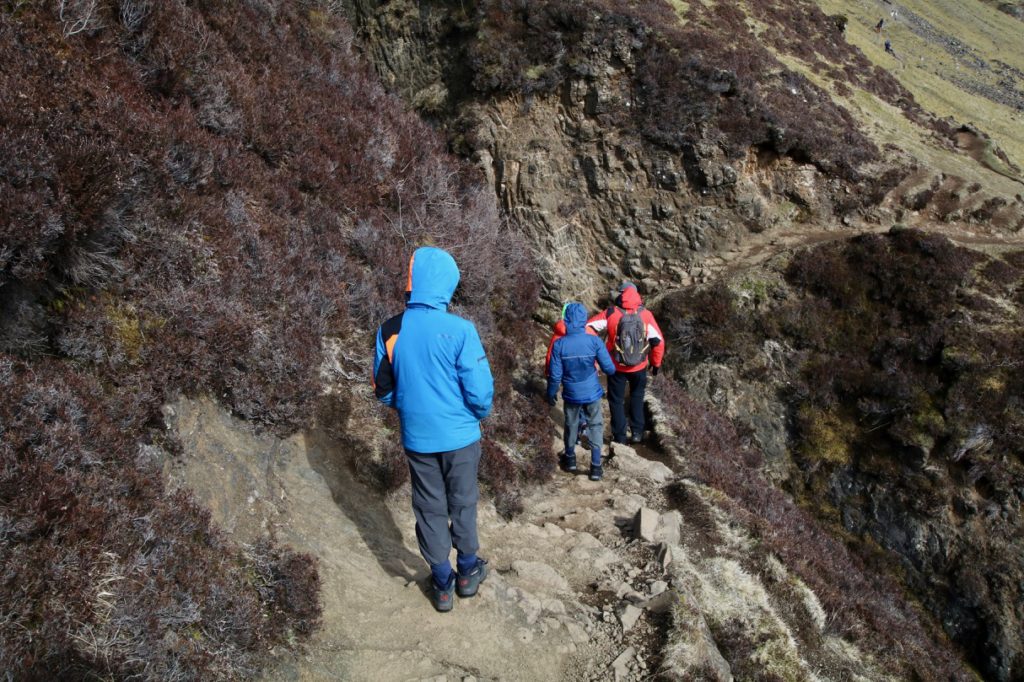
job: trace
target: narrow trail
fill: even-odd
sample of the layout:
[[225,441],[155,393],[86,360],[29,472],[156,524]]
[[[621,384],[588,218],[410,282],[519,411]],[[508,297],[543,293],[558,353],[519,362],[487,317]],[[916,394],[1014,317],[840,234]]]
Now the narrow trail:
[[[491,574],[476,598],[458,601],[452,614],[436,614],[424,592],[429,573],[417,551],[408,488],[384,499],[355,480],[346,463],[355,455],[320,433],[303,433],[284,440],[257,434],[211,400],[181,400],[165,409],[166,424],[180,436],[186,456],[167,465],[170,484],[190,488],[234,541],[248,543],[268,531],[280,541],[319,557],[324,625],[296,654],[278,649],[262,680],[305,680],[644,680],[679,655],[723,671],[720,679],[731,679],[729,668],[716,647],[708,622],[719,628],[738,622],[765,634],[798,670],[869,669],[850,644],[830,638],[815,597],[802,587],[797,598],[772,586],[799,583],[778,563],[767,565],[773,581],[765,582],[750,555],[751,540],[714,505],[714,499],[689,482],[679,482],[692,508],[683,516],[665,496],[674,477],[672,458],[655,449],[614,447],[602,482],[558,472],[549,483],[527,491],[522,515],[507,521],[485,500],[480,505],[481,554],[490,560]],[[759,235],[707,264],[707,276],[759,264],[787,249],[883,230],[868,226],[855,230],[793,230]],[[984,248],[1021,247],[1023,238],[937,229],[959,243]],[[671,612],[686,603],[690,642],[668,643]],[[553,459],[561,451],[561,409],[551,411]],[[817,632],[810,645],[798,650],[793,632]]]
[[[852,227],[840,225],[825,227],[817,224],[795,225],[790,228],[747,234],[742,242],[718,253],[710,255],[694,269],[693,283],[705,283],[761,265],[783,252],[849,238],[859,235],[885,233],[892,228],[888,225],[877,225],[862,223]],[[1024,232],[1010,233],[988,230],[979,225],[946,224],[920,219],[903,223],[908,227],[945,236],[958,245],[990,253],[995,253],[1015,249],[1024,249]],[[689,283],[682,287],[661,291],[649,297],[649,302],[652,306],[665,296],[686,287]]]
[[[475,598],[458,601],[452,613],[436,614],[423,590],[430,573],[418,555],[408,490],[383,500],[356,481],[343,463],[345,457],[326,439],[308,433],[283,440],[255,435],[211,401],[182,401],[169,409],[169,422],[180,434],[189,457],[171,478],[190,487],[213,511],[215,519],[239,541],[246,542],[261,528],[270,528],[279,540],[319,557],[324,615],[322,627],[297,656],[279,651],[264,680],[566,680],[647,679],[659,663],[667,618],[663,599],[656,613],[642,604],[667,589],[669,580],[650,542],[634,538],[633,521],[640,508],[666,506],[659,489],[673,474],[665,465],[643,459],[624,446],[610,459],[602,482],[560,472],[524,499],[525,513],[510,521],[500,517],[489,502],[480,503],[481,555],[489,559],[492,572]],[[552,458],[561,450],[559,428],[553,423]],[[551,418],[560,422],[560,409]]]

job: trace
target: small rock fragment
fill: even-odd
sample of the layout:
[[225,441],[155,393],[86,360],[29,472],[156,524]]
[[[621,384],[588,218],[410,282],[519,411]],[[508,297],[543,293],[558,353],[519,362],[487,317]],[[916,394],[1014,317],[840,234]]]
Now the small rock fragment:
[[631,646],[626,649],[613,661],[611,666],[614,673],[616,682],[623,680],[628,674],[628,665],[636,653],[634,647]]
[[619,613],[619,619],[622,626],[623,632],[627,632],[633,628],[642,613],[643,610],[631,604],[626,604]]
[[641,508],[637,513],[634,522],[634,532],[637,537],[648,542],[653,542],[659,518],[659,514],[654,510],[647,508]]
[[669,545],[662,543],[658,545],[657,554],[657,559],[660,565],[662,572],[666,571],[672,560],[672,552]]
[[584,644],[588,642],[590,638],[586,632],[579,624],[572,622],[566,622],[564,625],[572,641],[576,644]]

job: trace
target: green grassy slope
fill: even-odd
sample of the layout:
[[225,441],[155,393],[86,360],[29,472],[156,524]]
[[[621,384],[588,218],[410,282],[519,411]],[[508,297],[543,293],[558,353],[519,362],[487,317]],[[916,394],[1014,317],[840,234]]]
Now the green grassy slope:
[[[971,124],[991,137],[995,146],[1004,151],[1010,163],[986,154],[981,167],[963,154],[953,154],[914,131],[895,109],[883,105],[874,98],[857,92],[851,106],[867,124],[878,141],[895,143],[935,169],[983,182],[992,190],[1011,194],[1021,191],[1021,184],[1001,176],[1006,175],[1020,177],[1024,159],[1024,51],[1021,22],[978,0],[909,0],[902,2],[818,0],[818,5],[827,13],[848,16],[847,40],[860,49],[868,59],[890,72],[912,94],[923,108],[939,116],[952,118],[959,124]],[[884,40],[891,39],[896,58],[884,51]],[[886,20],[882,31],[876,34],[874,28],[880,18]]]

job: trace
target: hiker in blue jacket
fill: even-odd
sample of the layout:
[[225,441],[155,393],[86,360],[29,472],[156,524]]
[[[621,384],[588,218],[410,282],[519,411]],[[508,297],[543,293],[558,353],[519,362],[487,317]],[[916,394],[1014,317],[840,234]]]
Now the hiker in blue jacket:
[[566,335],[556,341],[552,349],[547,386],[547,397],[549,404],[555,405],[558,389],[561,384],[565,418],[564,427],[564,451],[560,460],[561,467],[570,473],[577,470],[575,451],[580,412],[585,411],[587,419],[587,433],[591,451],[590,480],[600,480],[602,476],[601,446],[603,437],[603,419],[600,401],[605,392],[599,382],[595,361],[608,376],[615,373],[615,366],[603,342],[596,336],[586,333],[587,312],[581,303],[570,303],[565,309],[564,315]]
[[[452,255],[436,247],[417,248],[410,261],[408,296],[405,312],[386,321],[378,330],[374,361],[374,385],[376,397],[399,413],[402,440],[411,473],[412,500],[419,550],[432,569],[433,604],[438,611],[451,611],[455,592],[461,597],[472,597],[487,574],[487,562],[477,556],[479,545],[477,530],[478,468],[481,451],[479,422],[490,413],[493,395],[493,378],[477,331],[472,323],[446,311],[461,276]],[[449,558],[453,545],[457,551],[457,571],[453,571]]]

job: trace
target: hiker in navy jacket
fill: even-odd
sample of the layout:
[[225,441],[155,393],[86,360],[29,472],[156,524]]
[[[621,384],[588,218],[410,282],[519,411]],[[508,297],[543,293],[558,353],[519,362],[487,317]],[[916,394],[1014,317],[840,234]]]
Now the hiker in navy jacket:
[[[455,591],[461,597],[472,597],[487,574],[486,561],[477,557],[479,546],[477,531],[478,473],[481,434],[479,422],[490,413],[493,395],[493,379],[479,336],[472,323],[446,311],[461,276],[453,257],[439,248],[425,247],[416,250],[410,262],[407,310],[384,323],[377,332],[373,381],[377,398],[399,412],[401,436],[411,471],[412,502],[416,521],[416,534],[421,553],[432,568],[434,606],[440,611],[451,610]],[[448,557],[453,546],[457,549],[457,573],[453,571]]]
[[564,441],[565,447],[560,463],[565,470],[573,472],[577,469],[574,450],[576,443],[580,412],[585,410],[587,419],[587,434],[591,451],[590,480],[600,480],[602,475],[601,456],[601,447],[603,436],[603,419],[600,401],[604,393],[598,378],[595,361],[608,376],[614,374],[616,370],[611,357],[601,340],[585,331],[587,316],[585,308],[580,303],[571,303],[566,307],[564,315],[566,335],[555,342],[551,354],[547,386],[547,396],[549,404],[555,405],[558,389],[561,384],[565,418],[564,427]]

